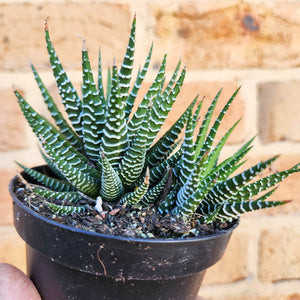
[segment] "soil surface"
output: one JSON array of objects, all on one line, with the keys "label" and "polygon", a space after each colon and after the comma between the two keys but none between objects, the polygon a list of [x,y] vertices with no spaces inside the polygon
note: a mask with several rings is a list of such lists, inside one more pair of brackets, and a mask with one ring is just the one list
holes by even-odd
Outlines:
[{"label": "soil surface", "polygon": [[[71,226],[88,231],[96,232],[105,234],[136,238],[166,239],[171,238],[186,238],[206,236],[225,230],[233,226],[236,222],[229,222],[225,223],[215,222],[211,224],[200,224],[196,215],[188,221],[175,215],[168,214],[163,216],[158,213],[153,205],[145,207],[139,206],[131,207],[109,202],[103,202],[103,211],[100,213],[94,209],[95,203],[87,203],[85,199],[80,205],[85,205],[87,209],[83,212],[60,216],[54,214],[45,203],[45,199],[33,193],[27,184],[20,180],[15,188],[16,197],[27,206],[41,215],[47,218],[54,220],[59,223]],[[63,203],[53,199],[51,202],[61,205]]]}]

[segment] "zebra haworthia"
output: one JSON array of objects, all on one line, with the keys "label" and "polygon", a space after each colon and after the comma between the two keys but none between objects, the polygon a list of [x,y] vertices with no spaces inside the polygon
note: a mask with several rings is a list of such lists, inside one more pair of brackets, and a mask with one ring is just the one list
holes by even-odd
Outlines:
[{"label": "zebra haworthia", "polygon": [[153,49],[151,45],[144,64],[137,72],[136,80],[132,82],[134,71],[134,57],[136,38],[136,16],[134,16],[125,55],[120,68],[115,62],[107,71],[106,89],[104,84],[101,52],[99,50],[97,78],[94,78],[88,53],[84,42],[82,52],[82,85],[81,98],[74,87],[60,61],[51,41],[47,21],[45,23],[45,40],[54,77],[67,117],[64,118],[35,68],[31,63],[34,76],[55,125],[35,111],[19,92],[15,91],[20,107],[30,126],[41,144],[41,152],[51,172],[48,174],[17,164],[40,185],[33,188],[34,193],[44,198],[47,206],[56,214],[84,213],[86,206],[81,203],[101,203],[101,209],[96,204],[95,211],[102,211],[102,201],[125,204],[137,210],[137,205],[152,207],[156,214],[175,214],[184,218],[198,218],[198,222],[207,223],[215,221],[223,222],[236,219],[241,214],[255,210],[282,205],[285,201],[267,201],[266,199],[274,192],[276,184],[291,174],[300,171],[299,164],[287,170],[257,179],[258,176],[276,160],[277,156],[237,173],[238,169],[243,165],[245,157],[252,147],[253,138],[247,142],[229,158],[220,161],[221,152],[231,134],[240,121],[234,123],[219,141],[216,138],[218,130],[236,97],[240,87],[236,90],[215,119],[214,112],[222,93],[220,89],[204,116],[200,115],[204,98],[198,102],[199,94],[182,113],[170,128],[159,138],[157,137],[173,105],[177,101],[186,73],[186,67],[181,68],[181,60],[177,64],[168,82],[166,78],[167,55],[164,55],[157,74],[144,95],[138,95],[149,67]]}]

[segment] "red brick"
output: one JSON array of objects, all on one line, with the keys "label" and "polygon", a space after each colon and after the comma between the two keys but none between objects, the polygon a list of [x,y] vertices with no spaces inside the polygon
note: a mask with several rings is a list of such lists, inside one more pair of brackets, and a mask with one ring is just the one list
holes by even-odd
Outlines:
[{"label": "red brick", "polygon": [[300,88],[300,81],[290,81],[288,82],[276,82],[264,83],[260,85],[258,90],[259,112],[259,133],[263,142],[267,143],[277,141],[281,141],[300,142],[300,104],[299,100]]},{"label": "red brick", "polygon": [[26,138],[24,138],[25,130],[25,120],[17,103],[16,98],[12,90],[13,89],[2,89],[0,92],[0,104],[1,108],[0,115],[0,151],[5,151],[21,149],[27,146]]},{"label": "red brick", "polygon": [[124,54],[129,34],[131,20],[132,16],[127,5],[119,4],[99,3],[90,1],[85,3],[75,2],[28,4],[0,4],[1,17],[0,50],[0,69],[13,70],[23,68],[28,69],[28,62],[27,58],[31,58],[34,64],[39,67],[43,67],[48,66],[48,57],[45,46],[43,25],[44,19],[48,16],[50,17],[49,21],[50,33],[57,52],[64,66],[69,67],[81,68],[81,58],[82,40],[77,35],[83,36],[86,40],[86,47],[91,50],[90,53],[91,60],[96,63],[100,44],[103,46],[103,56],[105,67],[108,60],[111,62],[115,56],[118,61]]},{"label": "red brick", "polygon": [[207,270],[204,280],[203,285],[222,284],[232,282],[239,280],[245,279],[249,273],[248,268],[247,261],[249,242],[249,238],[246,232],[236,229],[233,233],[230,241],[223,257],[218,263]]},{"label": "red brick", "polygon": [[0,226],[0,261],[5,263],[9,263],[19,268],[24,272],[26,271],[25,254],[25,244],[23,240],[19,236],[13,226]]},{"label": "red brick", "polygon": [[152,6],[152,13],[156,20],[155,27],[155,32],[157,39],[156,46],[170,54],[170,61],[174,64],[180,54],[190,68],[198,69],[227,68],[231,69],[242,68],[283,68],[299,66],[300,57],[300,32],[299,28],[300,3],[294,1],[290,2],[285,1],[279,2],[257,2],[253,3],[241,1],[183,1],[167,6],[161,4]]},{"label": "red brick", "polygon": [[12,224],[13,220],[12,211],[12,199],[9,193],[8,188],[9,183],[11,179],[15,174],[15,172],[14,171],[4,170],[0,170],[0,195],[1,193],[0,202],[1,209],[0,212],[0,225],[7,224]]},{"label": "red brick", "polygon": [[[300,279],[300,253],[299,249],[300,239],[300,234],[296,227],[297,224],[287,224],[279,230],[275,228],[263,231],[261,235],[259,246],[259,279],[262,281],[272,282],[280,280],[296,279]],[[278,243],[279,239],[281,243]]]}]

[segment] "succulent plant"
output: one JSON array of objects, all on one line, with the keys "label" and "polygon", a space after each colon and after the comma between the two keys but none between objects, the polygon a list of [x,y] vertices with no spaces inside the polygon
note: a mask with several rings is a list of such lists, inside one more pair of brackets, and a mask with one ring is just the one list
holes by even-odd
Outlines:
[{"label": "succulent plant", "polygon": [[[166,55],[164,56],[156,77],[134,112],[133,109],[138,93],[148,69],[152,52],[151,46],[143,68],[138,71],[136,79],[131,89],[131,84],[135,43],[136,17],[133,18],[129,41],[122,65],[119,70],[115,62],[108,71],[107,88],[103,87],[102,76],[101,55],[99,50],[98,81],[94,79],[87,50],[83,41],[82,58],[82,97],[78,95],[59,60],[50,39],[47,21],[45,21],[45,37],[51,65],[56,82],[68,119],[65,119],[52,98],[33,65],[32,70],[42,95],[56,125],[52,125],[49,121],[34,110],[17,90],[14,91],[22,111],[33,131],[38,138],[43,150],[42,155],[55,176],[50,176],[19,164],[27,174],[33,177],[40,185],[33,188],[34,193],[43,197],[48,207],[56,214],[68,214],[86,210],[85,200],[94,203],[94,209],[101,211],[103,202],[115,202],[135,208],[142,206],[152,206],[155,213],[162,215],[171,214],[188,218],[192,216],[202,223],[210,223],[216,220],[223,222],[237,219],[239,215],[250,211],[282,205],[287,201],[265,201],[275,190],[274,186],[292,173],[299,172],[299,164],[287,170],[275,173],[263,178],[254,179],[276,160],[277,156],[261,162],[239,173],[235,172],[244,163],[243,159],[252,147],[253,138],[246,143],[230,157],[219,163],[220,153],[228,138],[239,122],[235,123],[218,142],[215,142],[216,133],[239,90],[235,91],[213,123],[212,116],[221,92],[219,91],[199,124],[199,117],[203,101],[198,101],[198,95],[173,125],[158,140],[157,136],[182,87],[186,72],[179,61],[169,82],[165,83]],[[64,201],[62,205],[57,205],[53,199]],[[182,139],[180,135],[184,131]]]}]

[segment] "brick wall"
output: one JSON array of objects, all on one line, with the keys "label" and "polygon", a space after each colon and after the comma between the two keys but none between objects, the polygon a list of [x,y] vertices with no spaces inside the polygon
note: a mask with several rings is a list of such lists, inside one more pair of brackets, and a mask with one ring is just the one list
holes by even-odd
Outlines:
[{"label": "brick wall", "polygon": [[[217,1],[201,0],[189,1],[169,0],[61,1],[14,1],[0,0],[0,166],[1,209],[0,214],[0,261],[10,262],[25,270],[24,245],[13,228],[11,202],[7,189],[8,181],[16,172],[15,160],[31,166],[41,163],[35,139],[22,117],[12,92],[12,84],[23,91],[26,98],[41,112],[45,112],[39,93],[30,70],[27,58],[32,60],[49,88],[55,91],[43,38],[43,20],[48,16],[53,41],[62,61],[76,85],[80,84],[81,41],[76,35],[84,36],[92,59],[96,65],[98,48],[101,42],[104,67],[112,62],[114,55],[119,63],[125,48],[132,15],[136,10],[138,20],[136,57],[137,65],[141,65],[152,40],[155,44],[152,65],[155,72],[164,52],[169,54],[168,66],[171,71],[180,56],[187,65],[188,73],[185,86],[171,116],[170,121],[199,93],[206,96],[207,102],[223,87],[222,101],[226,100],[233,92],[237,86],[242,85],[242,89],[224,125],[227,129],[237,118],[244,116],[223,155],[229,155],[248,139],[257,134],[254,148],[248,157],[248,166],[274,154],[283,153],[274,167],[279,170],[290,167],[300,161],[300,13],[300,1]],[[284,200],[293,200],[291,204],[264,212],[256,212],[243,217],[222,260],[208,271],[201,292],[202,298],[214,300],[272,300],[300,300],[300,218],[300,174],[287,178],[272,198]],[[150,72],[149,81],[154,77]]]}]

